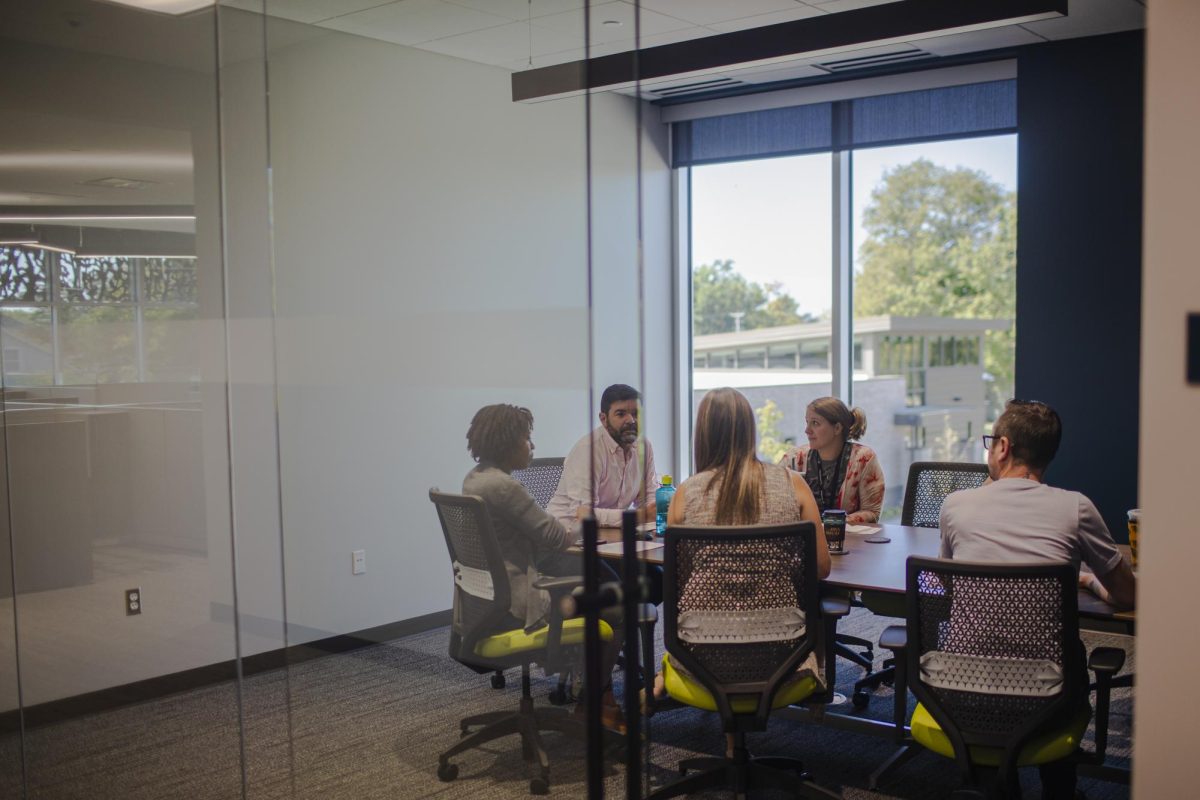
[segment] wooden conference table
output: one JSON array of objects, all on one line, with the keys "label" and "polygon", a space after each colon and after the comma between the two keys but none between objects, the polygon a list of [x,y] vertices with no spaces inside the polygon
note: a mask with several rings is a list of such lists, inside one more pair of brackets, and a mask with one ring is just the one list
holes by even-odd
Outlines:
[{"label": "wooden conference table", "polygon": [[[832,556],[832,573],[821,583],[830,588],[905,594],[905,562],[910,555],[938,557],[940,548],[940,531],[935,528],[912,527],[890,524],[879,526],[850,526],[854,528],[870,527],[870,531],[859,533],[847,532],[844,554]],[[1080,622],[1082,628],[1133,635],[1136,613],[1118,611],[1089,592],[1082,589],[1079,593]],[[620,529],[604,528],[599,531],[601,544],[599,556],[606,559],[621,560]],[[665,551],[660,543],[646,542],[641,547],[650,546],[639,553],[640,559],[648,564],[662,565]],[[891,541],[886,543],[870,543],[863,541],[880,527]],[[1128,547],[1122,547],[1124,554],[1128,557]]]}]

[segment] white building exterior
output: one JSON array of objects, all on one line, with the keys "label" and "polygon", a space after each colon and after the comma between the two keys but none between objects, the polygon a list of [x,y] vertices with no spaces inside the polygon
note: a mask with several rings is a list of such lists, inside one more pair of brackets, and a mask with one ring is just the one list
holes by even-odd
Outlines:
[{"label": "white building exterior", "polygon": [[[980,437],[1004,398],[989,397],[990,376],[985,374],[982,361],[985,333],[1010,329],[1009,320],[884,316],[854,320],[853,403],[866,411],[869,429],[864,441],[877,451],[887,482],[886,507],[899,509],[909,464],[925,460],[980,461],[983,457]],[[693,401],[696,405],[705,392],[724,385],[742,390],[756,409],[773,400],[782,413],[778,436],[803,444],[804,413],[809,401],[832,393],[829,353],[831,327],[828,321],[698,336],[693,341]]]}]

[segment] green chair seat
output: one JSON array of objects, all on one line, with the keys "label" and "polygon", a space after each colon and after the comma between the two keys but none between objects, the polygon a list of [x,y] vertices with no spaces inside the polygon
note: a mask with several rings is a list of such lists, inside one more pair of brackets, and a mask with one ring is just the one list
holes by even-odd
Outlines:
[{"label": "green chair seat", "polygon": [[[1078,749],[1091,719],[1091,708],[1085,705],[1063,726],[1035,737],[1021,750],[1018,759],[1018,766],[1032,766],[1055,761],[1071,755]],[[945,757],[954,758],[954,751],[949,738],[922,704],[917,704],[910,724],[913,739],[928,749]],[[1001,748],[981,747],[975,746],[970,748],[970,758],[973,763],[989,767],[999,767],[1003,753]]]},{"label": "green chair seat", "polygon": [[[501,658],[535,650],[544,649],[547,645],[549,626],[545,625],[528,633],[523,629],[516,629],[493,635],[480,640],[474,649],[477,655],[487,658]],[[574,618],[563,622],[561,641],[561,645],[581,645],[584,640],[584,618]],[[612,638],[612,628],[606,621],[599,620],[600,638],[607,641]]]},{"label": "green chair seat", "polygon": [[874,614],[880,616],[894,617],[903,619],[907,616],[906,595],[886,592],[866,590],[861,593],[861,600],[863,605]]},{"label": "green chair seat", "polygon": [[[665,654],[662,663],[665,688],[671,698],[687,705],[710,711],[717,711],[717,706],[714,697],[698,680],[672,666],[669,654]],[[816,679],[810,675],[801,679],[783,684],[773,699],[772,708],[776,709],[802,701],[814,693],[818,687]],[[732,711],[739,714],[753,714],[757,708],[757,701],[751,697],[734,698],[731,703]]]}]

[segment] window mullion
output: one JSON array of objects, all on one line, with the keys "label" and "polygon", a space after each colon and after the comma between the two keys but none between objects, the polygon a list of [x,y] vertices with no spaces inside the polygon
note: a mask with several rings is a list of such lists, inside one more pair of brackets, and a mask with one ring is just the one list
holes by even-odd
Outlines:
[{"label": "window mullion", "polygon": [[831,191],[832,215],[832,294],[830,360],[832,376],[832,394],[850,405],[853,401],[852,339],[851,320],[851,265],[852,251],[851,228],[851,155],[849,150],[842,149],[833,151]]}]

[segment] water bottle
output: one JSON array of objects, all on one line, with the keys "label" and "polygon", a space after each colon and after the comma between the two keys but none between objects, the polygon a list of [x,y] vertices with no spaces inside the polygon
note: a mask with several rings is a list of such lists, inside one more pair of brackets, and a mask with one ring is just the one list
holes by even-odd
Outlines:
[{"label": "water bottle", "polygon": [[661,537],[667,526],[667,518],[669,506],[676,490],[671,475],[662,475],[662,484],[656,492],[656,534]]}]

